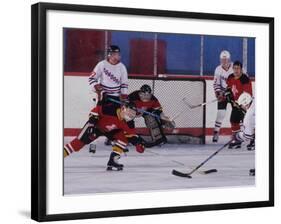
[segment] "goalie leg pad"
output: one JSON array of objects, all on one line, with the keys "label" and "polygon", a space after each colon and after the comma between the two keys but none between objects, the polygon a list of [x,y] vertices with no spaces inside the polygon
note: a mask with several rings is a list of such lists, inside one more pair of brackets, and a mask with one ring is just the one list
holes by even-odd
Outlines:
[{"label": "goalie leg pad", "polygon": [[160,122],[154,117],[147,115],[145,116],[144,117],[145,123],[150,132],[151,138],[152,138],[152,142],[158,142],[159,144],[162,143],[166,143],[167,141],[167,139],[165,135],[164,136],[164,132]]}]

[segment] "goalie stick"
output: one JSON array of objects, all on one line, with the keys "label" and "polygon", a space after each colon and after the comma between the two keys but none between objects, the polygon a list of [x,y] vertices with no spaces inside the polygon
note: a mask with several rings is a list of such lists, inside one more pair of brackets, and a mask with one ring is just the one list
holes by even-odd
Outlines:
[{"label": "goalie stick", "polygon": [[[196,171],[212,158],[217,154],[223,149],[227,146],[229,145],[229,143],[233,140],[231,140],[229,141],[217,150],[202,162],[196,167],[194,169],[187,173],[181,172],[174,169],[173,171],[172,169],[172,174],[176,176],[190,178],[192,178],[191,174],[192,174]],[[212,169],[208,171],[210,172],[208,173],[217,172],[217,170],[216,169]]]},{"label": "goalie stick", "polygon": [[[156,114],[152,113],[142,109],[137,108],[133,108],[138,112],[152,116],[159,120],[160,120],[160,116]],[[109,97],[106,99],[108,100],[115,103],[122,105],[126,105],[126,103],[124,102],[119,101]]]}]

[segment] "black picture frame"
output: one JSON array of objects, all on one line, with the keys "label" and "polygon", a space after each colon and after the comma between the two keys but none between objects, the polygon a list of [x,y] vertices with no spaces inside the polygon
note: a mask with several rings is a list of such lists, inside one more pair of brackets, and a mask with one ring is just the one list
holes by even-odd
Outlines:
[{"label": "black picture frame", "polygon": [[[31,116],[32,124],[32,139],[31,172],[32,176],[31,185],[31,218],[38,221],[70,220],[79,219],[108,217],[127,216],[155,214],[200,211],[229,209],[248,208],[274,206],[274,18],[266,17],[262,17],[201,13],[177,11],[170,11],[130,8],[108,7],[83,5],[44,3],[32,4],[32,15],[31,19],[32,31],[31,35],[32,37],[31,55],[32,63],[32,112]],[[269,72],[270,76],[269,81],[269,145],[269,200],[265,201],[205,205],[187,206],[165,207],[143,209],[119,210],[109,211],[61,214],[47,214],[46,209],[47,202],[46,197],[46,174],[46,158],[47,112],[46,63],[46,49],[47,45],[46,20],[46,14],[48,10],[66,11],[73,12],[95,12],[116,14],[160,17],[180,18],[199,19],[220,21],[243,22],[249,22],[265,24],[269,24]]]}]

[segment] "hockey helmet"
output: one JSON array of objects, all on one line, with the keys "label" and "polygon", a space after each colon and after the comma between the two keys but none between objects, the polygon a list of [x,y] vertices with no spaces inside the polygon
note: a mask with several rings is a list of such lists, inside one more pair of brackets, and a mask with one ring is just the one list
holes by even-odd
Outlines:
[{"label": "hockey helmet", "polygon": [[116,45],[110,45],[107,50],[107,52],[110,56],[111,53],[120,53],[121,52],[119,47]]},{"label": "hockey helmet", "polygon": [[230,59],[231,57],[230,52],[226,50],[222,50],[224,51],[221,51],[220,55],[220,59],[225,59],[223,58],[227,59]]},{"label": "hockey helmet", "polygon": [[136,111],[137,113],[136,105],[132,102],[130,102],[125,104],[121,107],[122,115],[123,119],[127,122],[133,120],[136,116]]},{"label": "hockey helmet", "polygon": [[140,91],[144,93],[148,93],[146,92],[151,93],[152,91],[152,90],[150,86],[146,84],[145,84],[141,86]]}]

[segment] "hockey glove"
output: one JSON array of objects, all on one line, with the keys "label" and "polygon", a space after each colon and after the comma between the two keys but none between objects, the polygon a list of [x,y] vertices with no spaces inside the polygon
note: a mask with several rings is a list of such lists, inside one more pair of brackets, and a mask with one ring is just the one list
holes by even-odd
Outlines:
[{"label": "hockey glove", "polygon": [[137,152],[142,153],[144,152],[145,148],[144,144],[145,142],[143,138],[139,136],[133,136],[129,138],[128,137],[129,142],[133,144],[134,146],[135,144],[136,150]]},{"label": "hockey glove", "polygon": [[216,91],[215,94],[216,94],[216,98],[217,98],[219,102],[225,101],[226,99],[226,98],[223,91]]},{"label": "hockey glove", "polygon": [[97,84],[93,86],[95,87],[94,88],[96,92],[101,92],[103,90],[103,86],[102,88],[101,84]]},{"label": "hockey glove", "polygon": [[145,148],[143,144],[138,144],[134,147],[136,147],[136,151],[139,153],[143,153],[145,149]]},{"label": "hockey glove", "polygon": [[88,120],[90,124],[95,125],[97,122],[99,118],[98,115],[95,115],[90,113],[89,118]]},{"label": "hockey glove", "polygon": [[102,96],[103,88],[100,84],[96,84],[95,86],[94,84],[94,88],[98,98],[98,101],[101,101],[102,100]]},{"label": "hockey glove", "polygon": [[230,88],[228,88],[225,93],[225,97],[227,102],[231,103],[233,100],[233,96],[232,92]]},{"label": "hockey glove", "polygon": [[142,137],[135,135],[136,136],[127,137],[129,142],[135,146],[138,144],[144,144],[145,141],[144,140]]},{"label": "hockey glove", "polygon": [[126,103],[130,102],[129,101],[128,96],[127,94],[121,94],[120,97],[120,101]]}]

